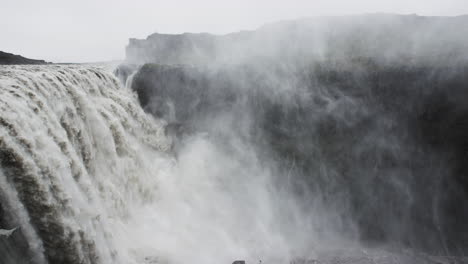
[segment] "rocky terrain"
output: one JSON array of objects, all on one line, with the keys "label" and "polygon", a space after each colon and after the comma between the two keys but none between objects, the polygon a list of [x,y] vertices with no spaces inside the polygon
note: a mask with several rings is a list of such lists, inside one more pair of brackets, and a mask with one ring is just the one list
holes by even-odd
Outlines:
[{"label": "rocky terrain", "polygon": [[0,65],[5,65],[24,64],[47,64],[47,62],[43,60],[38,60],[26,58],[22,56],[0,51]]},{"label": "rocky terrain", "polygon": [[[356,224],[362,242],[398,243],[443,254],[445,246],[458,252],[468,246],[468,209],[465,202],[468,192],[468,169],[466,165],[468,142],[463,135],[468,134],[468,109],[463,102],[468,96],[467,84],[468,64],[457,67],[398,67],[386,66],[364,60],[354,62],[347,67],[337,68],[334,64],[323,62],[306,68],[289,65],[285,68],[278,65],[248,66],[227,66],[216,69],[190,66],[144,65],[133,78],[132,87],[137,93],[141,104],[146,111],[173,124],[169,128],[179,136],[203,130],[212,133],[211,124],[222,112],[232,114],[232,133],[247,134],[264,153],[271,153],[282,167],[289,169],[292,163],[298,190],[307,186],[307,190],[324,199],[326,207],[345,212],[338,216],[339,222]],[[247,132],[241,130],[243,121],[253,123]]]},{"label": "rocky terrain", "polygon": [[464,257],[444,256],[432,256],[409,251],[399,251],[367,249],[359,249],[347,248],[349,249],[336,250],[325,252],[318,254],[317,258],[313,260],[309,260],[299,259],[291,261],[290,264],[412,264],[416,263],[425,264],[463,264],[468,262],[468,258]]},{"label": "rocky terrain", "polygon": [[[0,68],[0,263],[96,264],[107,263],[144,264],[217,263],[253,264],[468,264],[468,103],[468,17],[429,17],[375,14],[371,15],[315,18],[275,23],[259,29],[220,36],[207,34],[154,34],[143,40],[130,40],[126,61],[112,73],[107,65],[13,65]],[[8,53],[8,63],[28,63],[28,59]]]},{"label": "rocky terrain", "polygon": [[[168,122],[167,132],[181,138],[199,132],[217,135],[222,143],[226,139],[216,128],[219,122],[230,129],[229,133],[248,141],[267,159],[273,159],[304,202],[304,210],[318,203],[335,214],[329,224],[346,236],[368,245],[394,245],[398,247],[415,249],[435,255],[464,255],[468,246],[468,176],[467,157],[468,109],[464,101],[468,96],[468,40],[468,17],[435,17],[379,15],[316,18],[270,24],[257,30],[224,35],[196,34],[167,35],[155,33],[144,40],[131,39],[127,49],[127,63],[144,64],[133,78],[132,87],[137,93],[141,104],[146,111]],[[319,263],[413,263],[386,260],[374,261],[363,257],[362,261],[324,261]],[[439,263],[435,259],[420,263]]]}]

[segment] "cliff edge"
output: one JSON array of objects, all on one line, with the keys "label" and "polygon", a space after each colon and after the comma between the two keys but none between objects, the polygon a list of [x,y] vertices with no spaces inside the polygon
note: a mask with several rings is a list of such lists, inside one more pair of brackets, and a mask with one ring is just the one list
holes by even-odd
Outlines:
[{"label": "cliff edge", "polygon": [[22,56],[0,51],[0,65],[5,65],[24,64],[46,64],[49,63],[43,60],[38,60],[26,58]]},{"label": "cliff edge", "polygon": [[310,61],[331,59],[342,62],[354,57],[365,57],[392,64],[399,62],[404,64],[413,63],[423,64],[432,63],[452,63],[468,58],[468,16],[444,17],[430,17],[413,15],[370,14],[364,15],[324,17],[316,17],[268,24],[254,31],[245,31],[222,35],[216,35],[205,33],[163,34],[155,33],[144,39],[131,39],[126,49],[126,62],[133,64],[155,63],[162,64],[187,64],[198,65],[218,63],[225,64],[240,64],[262,59],[282,61],[286,60],[295,61],[301,60],[306,63]]}]

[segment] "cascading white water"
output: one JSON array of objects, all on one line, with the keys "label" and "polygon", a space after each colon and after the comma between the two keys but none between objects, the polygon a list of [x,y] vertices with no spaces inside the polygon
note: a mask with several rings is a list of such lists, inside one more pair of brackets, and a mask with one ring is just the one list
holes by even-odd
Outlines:
[{"label": "cascading white water", "polygon": [[233,138],[229,149],[213,141],[208,134],[195,134],[185,139],[178,147],[177,156],[171,155],[172,140],[164,131],[165,121],[154,119],[142,111],[132,90],[121,86],[116,78],[105,69],[89,66],[14,66],[0,68],[0,142],[2,169],[0,176],[1,206],[10,214],[7,228],[19,226],[22,235],[26,238],[33,262],[41,263],[229,263],[238,258],[254,263],[261,259],[284,262],[296,256],[313,257],[312,246],[326,241],[316,241],[314,221],[319,221],[318,211],[311,210],[309,216],[302,213],[297,202],[273,183],[274,168],[260,161],[250,146]]},{"label": "cascading white water", "polygon": [[[4,155],[11,155],[22,167],[21,174],[3,165],[2,182],[9,182],[2,190],[7,199],[1,202],[17,211],[16,224],[30,237],[29,242],[34,243],[37,254],[42,254],[44,239],[48,243],[66,243],[66,252],[46,252],[46,258],[69,260],[73,262],[96,262],[111,263],[116,259],[126,259],[126,252],[118,252],[119,241],[113,237],[113,223],[128,221],[131,216],[132,206],[140,204],[151,203],[156,197],[158,163],[171,143],[163,136],[163,126],[143,113],[130,92],[122,88],[114,77],[100,69],[91,67],[68,66],[26,67],[2,67],[1,74],[1,142]],[[35,230],[24,219],[28,213]],[[27,206],[24,210],[15,196]],[[49,250],[61,250],[50,245]],[[33,211],[39,207],[44,210]]]}]

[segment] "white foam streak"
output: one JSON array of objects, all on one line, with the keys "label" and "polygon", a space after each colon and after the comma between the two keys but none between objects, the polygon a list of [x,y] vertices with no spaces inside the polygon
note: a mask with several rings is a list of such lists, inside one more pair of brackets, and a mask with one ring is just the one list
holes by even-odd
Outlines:
[{"label": "white foam streak", "polygon": [[[154,261],[176,263],[228,263],[240,258],[255,264],[259,259],[285,262],[296,255],[307,256],[315,238],[309,217],[301,215],[293,198],[286,195],[274,186],[272,179],[273,169],[262,165],[248,146],[237,146],[235,154],[217,144],[206,135],[196,134],[182,143],[176,158],[168,154],[172,142],[164,134],[164,121],[156,120],[145,114],[138,105],[135,95],[127,88],[121,87],[115,78],[102,69],[79,66],[4,67],[0,72],[0,102],[3,124],[0,128],[1,139],[11,152],[20,157],[26,171],[26,175],[1,175],[2,186],[20,186],[24,179],[37,183],[39,204],[57,213],[51,218],[65,228],[65,234],[85,234],[81,240],[77,236],[67,242],[83,263],[150,263]],[[18,210],[18,225],[29,239],[38,255],[44,255],[40,237],[50,235],[47,230],[37,235],[32,225],[48,225],[37,220],[30,222],[23,204],[25,199],[37,199],[20,192],[18,200],[15,189],[1,188],[1,192]],[[42,217],[36,212],[31,217]]]}]

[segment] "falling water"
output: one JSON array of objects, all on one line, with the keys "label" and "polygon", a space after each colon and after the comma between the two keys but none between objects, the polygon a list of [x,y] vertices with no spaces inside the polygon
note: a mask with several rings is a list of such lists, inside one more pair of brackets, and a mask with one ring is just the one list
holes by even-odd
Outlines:
[{"label": "falling water", "polygon": [[107,69],[90,66],[13,66],[0,68],[0,162],[0,227],[4,229],[19,228],[8,238],[0,237],[0,251],[6,263],[229,263],[238,257],[254,263],[261,259],[284,262],[296,256],[314,258],[312,245],[328,243],[325,237],[320,238],[314,227],[320,220],[318,209],[307,214],[302,211],[295,197],[288,194],[287,187],[279,188],[273,180],[276,168],[265,163],[247,142],[238,142],[232,139],[223,144],[202,132],[185,137],[175,151],[174,137],[166,130],[166,120],[154,118],[143,112],[133,91],[123,86]]}]

